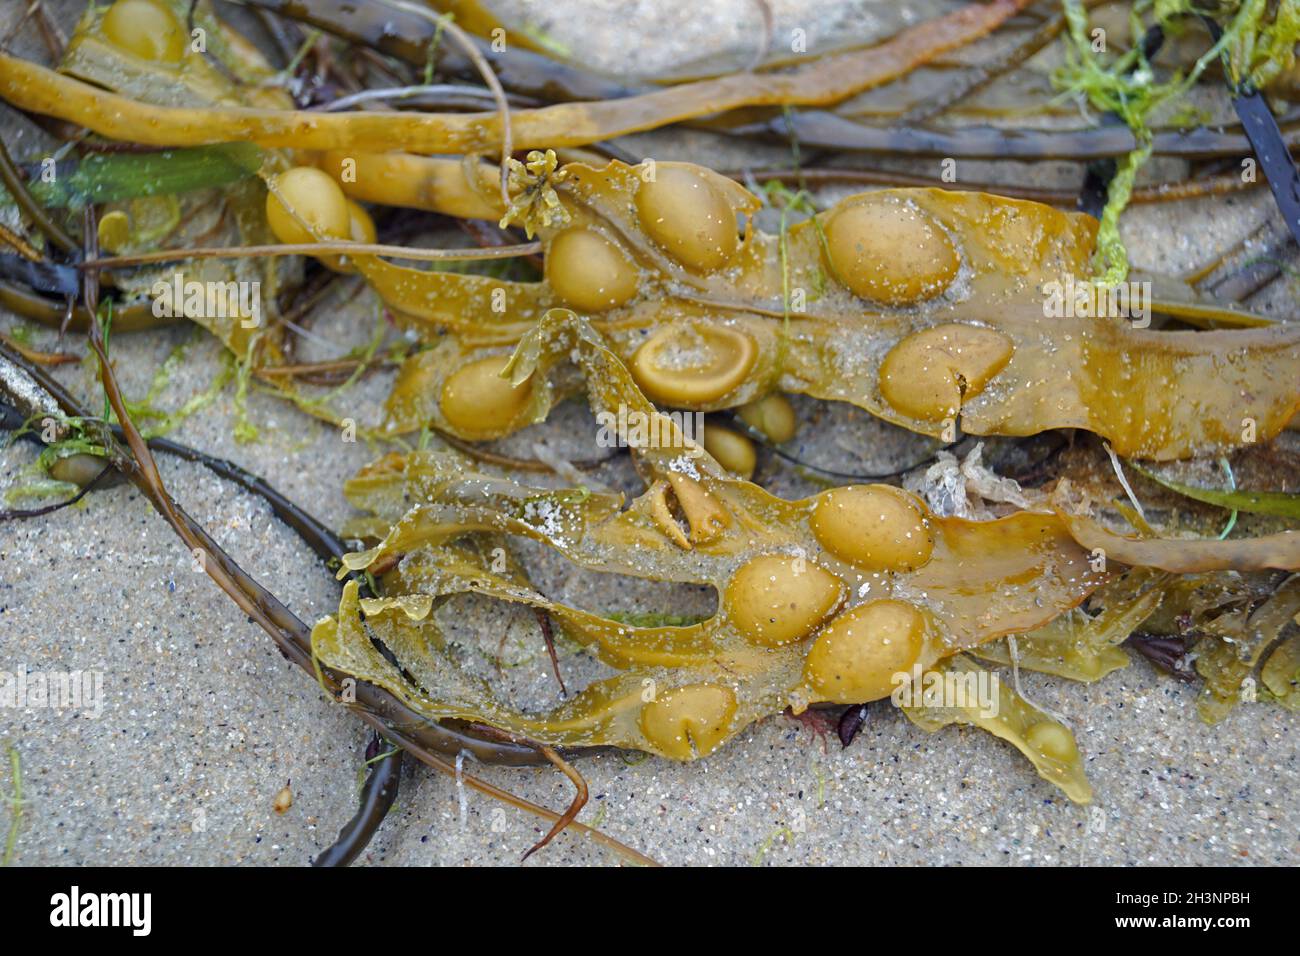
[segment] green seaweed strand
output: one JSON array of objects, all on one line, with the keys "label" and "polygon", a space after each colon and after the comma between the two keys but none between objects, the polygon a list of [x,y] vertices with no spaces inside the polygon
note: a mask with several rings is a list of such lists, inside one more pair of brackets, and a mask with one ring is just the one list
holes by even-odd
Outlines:
[{"label": "green seaweed strand", "polygon": [[1246,0],[1214,46],[1199,58],[1185,78],[1177,74],[1167,82],[1158,83],[1141,47],[1145,13],[1152,13],[1156,22],[1163,26],[1176,19],[1197,13],[1190,0],[1139,0],[1130,10],[1130,29],[1135,45],[1106,66],[1093,49],[1088,27],[1088,16],[1080,0],[1062,0],[1069,40],[1065,47],[1066,63],[1052,78],[1067,94],[1084,93],[1095,108],[1118,116],[1131,129],[1138,146],[1124,158],[1110,184],[1106,205],[1101,216],[1093,264],[1097,283],[1113,287],[1126,279],[1129,271],[1128,254],[1118,230],[1119,218],[1130,199],[1138,171],[1151,155],[1154,140],[1148,119],[1157,108],[1182,95],[1197,82],[1207,66],[1244,36],[1251,37],[1251,50],[1265,12],[1266,0]]},{"label": "green seaweed strand", "polygon": [[0,866],[9,866],[12,862],[26,802],[23,795],[20,755],[16,747],[10,745],[9,750],[13,795],[5,800],[10,806],[11,818],[3,856],[0,860]]},{"label": "green seaweed strand", "polygon": [[1295,64],[1295,48],[1300,39],[1300,0],[1279,0],[1272,22],[1261,25],[1266,5],[1265,0],[1250,0],[1243,9],[1243,14],[1249,9],[1249,16],[1235,33],[1231,42],[1223,54],[1227,75],[1234,88],[1246,90],[1258,90],[1267,87],[1280,75],[1291,70]]},{"label": "green seaweed strand", "polygon": [[173,430],[176,426],[213,402],[234,376],[234,366],[228,362],[223,362],[223,367],[205,390],[189,398],[176,410],[168,410],[158,407],[157,402],[175,372],[185,363],[188,350],[201,334],[196,332],[190,339],[175,346],[156,372],[145,396],[137,402],[127,402],[127,407],[134,421],[151,420],[158,423],[152,427],[142,430],[141,434],[146,438],[160,437]]}]

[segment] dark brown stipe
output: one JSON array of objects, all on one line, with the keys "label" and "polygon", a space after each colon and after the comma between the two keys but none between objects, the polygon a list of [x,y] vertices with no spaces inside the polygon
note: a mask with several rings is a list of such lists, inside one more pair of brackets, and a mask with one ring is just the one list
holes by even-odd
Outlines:
[{"label": "dark brown stipe", "polygon": [[378,734],[374,734],[367,749],[366,758],[371,764],[360,794],[358,811],[343,827],[334,843],[319,854],[312,863],[313,867],[344,867],[355,861],[370,843],[398,796],[403,763],[403,752],[396,748],[380,756],[378,750],[383,738]]}]

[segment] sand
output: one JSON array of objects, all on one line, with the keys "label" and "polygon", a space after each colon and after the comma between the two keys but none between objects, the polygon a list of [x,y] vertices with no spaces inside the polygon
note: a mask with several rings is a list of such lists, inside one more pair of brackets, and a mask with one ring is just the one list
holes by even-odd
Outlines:
[{"label": "sand", "polygon": [[[354,811],[366,730],[275,651],[269,639],[220,592],[133,487],[119,485],[49,517],[0,524],[0,671],[100,674],[99,708],[0,707],[0,747],[20,754],[25,801],[15,856],[17,864],[308,864]],[[1011,748],[975,729],[919,730],[886,703],[871,706],[864,731],[848,749],[782,716],[752,726],[711,758],[690,764],[607,755],[581,764],[592,796],[580,819],[668,864],[1082,864],[1295,864],[1300,853],[1298,716],[1265,705],[1243,706],[1214,728],[1196,719],[1194,691],[1139,661],[1091,686],[1026,673],[1027,693],[1072,720],[1097,797],[1091,809],[1072,805]],[[616,5],[598,0],[504,1],[495,5],[511,23],[527,18],[594,68],[621,75],[650,73],[751,49],[762,36],[757,5],[743,0],[704,4],[673,0]],[[260,440],[236,442],[233,394],[228,387],[211,405],[180,424],[170,437],[237,461],[334,526],[350,515],[341,481],[384,450],[353,442],[277,399],[254,392],[248,406]],[[370,865],[514,864],[545,828],[539,821],[408,762],[398,803],[362,860]],[[196,466],[162,459],[163,477],[178,499],[244,567],[308,622],[335,609],[339,587],[308,549],[256,499]],[[1229,247],[1276,213],[1264,190],[1211,201],[1133,208],[1124,221],[1133,259],[1141,267],[1178,272]],[[171,408],[207,387],[222,365],[214,339],[182,328],[114,338],[115,366],[129,394],[142,396],[159,364],[180,344],[189,350],[157,402]],[[799,451],[833,467],[876,467],[912,454],[915,440],[855,412],[799,402],[807,427]],[[943,5],[815,2],[772,2],[778,44],[801,28],[812,50],[820,43],[886,33]],[[472,600],[460,615],[466,639],[493,649],[505,628],[513,657],[508,680],[521,699],[552,704],[559,696],[527,618]],[[579,574],[543,558],[537,571],[555,596],[592,608],[708,610],[709,595]],[[632,152],[732,166],[788,163],[788,150],[690,133],[630,137]],[[323,355],[363,340],[375,303],[365,294],[317,319],[305,354]],[[487,768],[466,768],[535,802],[562,809],[571,788],[555,771]],[[586,411],[572,407],[506,446],[518,451],[541,439],[572,452],[595,445]],[[526,865],[610,864],[618,858],[582,836],[566,833]],[[1010,168],[970,163],[960,177],[1078,184],[1059,164]],[[381,374],[345,394],[339,407],[371,420],[388,384]],[[36,451],[23,441],[0,450],[0,491],[21,482]],[[1295,317],[1295,284],[1284,278],[1254,305],[1285,318]],[[102,401],[89,366],[60,368],[59,377],[94,408]],[[777,462],[766,462],[759,476],[786,495],[814,488]],[[28,155],[33,129],[5,110],[0,127],[14,151]],[[591,662],[564,649],[565,673],[583,674]],[[295,798],[287,813],[273,812],[274,797],[288,783]],[[631,485],[625,464],[600,475],[609,483]],[[15,49],[37,56],[34,37],[23,35]],[[52,348],[53,336],[37,331],[33,344]],[[4,760],[0,791],[12,786]]]}]

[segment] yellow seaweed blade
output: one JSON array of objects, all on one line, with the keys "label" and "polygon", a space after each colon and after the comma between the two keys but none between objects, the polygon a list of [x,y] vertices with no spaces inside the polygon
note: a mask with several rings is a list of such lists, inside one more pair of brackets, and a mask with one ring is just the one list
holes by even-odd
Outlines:
[{"label": "yellow seaweed blade", "polygon": [[948,688],[970,688],[988,673],[960,654],[938,665],[932,672],[945,678],[951,675],[962,679],[961,683],[948,681],[934,706],[923,701],[901,708],[917,725],[931,732],[949,724],[962,723],[976,726],[1012,744],[1028,758],[1042,777],[1059,788],[1074,802],[1087,805],[1092,799],[1092,790],[1084,772],[1083,761],[1072,733],[1061,723],[1030,704],[994,675],[996,694],[991,707],[982,706],[990,701],[984,695],[971,691],[957,694],[957,700],[942,700],[951,692]]}]

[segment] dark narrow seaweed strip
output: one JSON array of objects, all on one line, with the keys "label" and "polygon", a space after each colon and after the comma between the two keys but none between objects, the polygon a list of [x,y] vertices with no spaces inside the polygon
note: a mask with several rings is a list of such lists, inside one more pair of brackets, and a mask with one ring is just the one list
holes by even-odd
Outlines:
[{"label": "dark narrow seaweed strip", "polygon": [[[422,718],[389,692],[363,681],[355,681],[355,697],[344,705],[368,725],[430,767],[462,780],[480,792],[555,823],[548,838],[568,825],[638,864],[657,865],[654,860],[603,833],[573,820],[586,796],[581,777],[551,747],[524,743],[533,759],[523,759],[504,745],[467,737]],[[204,570],[250,619],[262,627],[286,659],[316,676],[332,696],[343,685],[331,670],[317,667],[310,646],[310,633],[304,623],[244,571],[172,497],[160,478],[155,460],[133,423],[106,352],[104,331],[95,320],[90,327],[90,344],[100,363],[100,378],[107,401],[119,417],[129,445],[126,449],[94,418],[85,421],[112,462],[135,485],[186,546],[207,557]],[[445,757],[463,750],[487,762],[515,765],[536,765],[538,754],[563,770],[583,790],[562,815],[469,774],[463,776]],[[87,419],[77,402],[41,369],[32,366],[0,340],[0,356],[10,367],[0,366],[0,384],[30,417],[53,403],[68,415]],[[87,269],[82,293],[88,314],[97,316],[99,289],[97,269]],[[95,210],[89,206],[84,212],[85,258],[96,258]],[[606,752],[608,747],[576,749],[574,757]],[[459,737],[464,745],[451,750],[442,749]]]},{"label": "dark narrow seaweed strip", "polygon": [[[1280,233],[1267,221],[1257,227],[1235,245],[1192,273],[1190,280],[1195,289],[1223,301],[1242,301],[1259,291],[1277,278],[1284,270],[1282,260],[1296,243],[1287,229]],[[1244,250],[1262,245],[1260,251],[1249,258],[1244,258]],[[1230,271],[1225,271],[1225,262],[1245,259]]]},{"label": "dark narrow seaweed strip", "polygon": [[[331,565],[351,550],[333,530],[279,492],[264,479],[231,462],[165,438],[148,439],[149,447],[203,466],[217,475],[236,484],[267,502],[276,517],[289,527],[332,570],[336,569]],[[460,747],[445,752],[453,753],[463,749],[472,749],[470,742],[480,741],[472,735],[446,727],[441,727]],[[354,574],[363,589],[368,592],[369,588],[363,576]],[[114,436],[120,439],[123,431],[120,426],[113,426]],[[565,751],[568,756],[583,755],[583,750]],[[521,748],[517,753],[521,754],[528,748]]]},{"label": "dark narrow seaweed strip", "polygon": [[[232,482],[266,501],[278,519],[287,526],[324,562],[338,561],[350,550],[330,528],[279,492],[265,480],[231,461],[219,458],[166,438],[156,437],[146,440],[150,449],[201,465],[219,477]],[[116,440],[123,441],[124,435],[120,424],[110,428]],[[39,436],[31,431],[24,435],[40,443]]]},{"label": "dark narrow seaweed strip", "polygon": [[[302,325],[310,313],[346,278],[357,278],[342,276],[327,269],[323,269],[309,277],[307,282],[293,290],[294,298],[283,307],[276,324],[289,326]],[[296,336],[287,336],[285,344],[283,348],[286,362],[296,361],[295,351]]]},{"label": "dark narrow seaweed strip", "polygon": [[1283,273],[1280,264],[1274,259],[1255,260],[1207,290],[1216,298],[1227,301],[1241,301],[1250,297],[1277,279]]},{"label": "dark narrow seaweed strip", "polygon": [[80,255],[79,245],[52,219],[32,196],[25,183],[4,142],[0,136],[0,181],[29,220],[57,247],[74,258]]},{"label": "dark narrow seaweed strip", "polygon": [[7,31],[0,39],[0,51],[7,52],[11,44],[31,17],[40,8],[35,4],[29,4],[9,27]]},{"label": "dark narrow seaweed strip", "polygon": [[[718,170],[722,174],[741,183],[777,180],[787,185],[836,183],[891,186],[948,187],[937,174],[928,176],[896,170],[859,168],[805,167],[799,170],[774,168]],[[1161,183],[1136,188],[1130,200],[1130,205],[1216,195],[1249,189],[1258,184],[1244,183],[1237,172],[1228,175],[1185,180],[1178,183]],[[1067,190],[1018,185],[1013,183],[963,182],[964,189],[1060,206],[1076,205],[1078,198],[1077,193]]]},{"label": "dark narrow seaweed strip", "polygon": [[[421,69],[427,63],[428,45],[434,36],[434,26],[426,20],[398,10],[386,8],[363,9],[368,5],[350,0],[244,0],[248,4],[309,25],[354,44],[365,46]],[[479,38],[473,38],[506,89],[553,102],[575,100],[605,100],[631,96],[646,89],[629,86],[508,43],[505,52],[497,52]],[[446,74],[477,79],[478,73],[465,55],[449,44],[440,47],[440,66]]]},{"label": "dark narrow seaweed strip", "polygon": [[[334,843],[319,854],[312,863],[312,867],[342,867],[350,865],[367,847],[398,796],[403,760],[403,751],[397,749],[378,758],[371,766],[361,790],[358,812],[344,825]],[[367,760],[374,759],[381,737],[376,733],[367,749]]]},{"label": "dark narrow seaweed strip", "polygon": [[877,481],[890,478],[896,478],[922,466],[936,461],[939,452],[954,449],[966,436],[960,436],[954,441],[940,447],[923,459],[909,464],[896,470],[882,473],[848,473],[822,467],[805,461],[779,447],[758,430],[752,427],[730,411],[718,414],[727,422],[728,426],[746,435],[757,444],[773,453],[787,462],[829,477],[851,481]]},{"label": "dark narrow seaweed strip", "polygon": [[296,27],[292,28],[293,33],[298,33],[296,37],[292,34],[289,26],[283,20],[266,9],[253,7],[252,12],[270,43],[278,55],[277,69],[283,70],[291,63],[295,54],[303,39]]},{"label": "dark narrow seaweed strip", "polygon": [[[1064,131],[998,128],[986,125],[973,125],[950,130],[943,129],[864,126],[828,111],[793,111],[788,119],[781,115],[755,122],[716,126],[717,131],[734,136],[766,138],[785,143],[793,131],[803,146],[872,153],[978,159],[1070,159],[1082,161],[1127,155],[1137,147],[1136,139],[1127,127],[1098,127]],[[1185,131],[1164,130],[1153,137],[1154,154],[1192,159],[1245,154],[1251,150],[1248,138],[1239,133],[1201,127]],[[1300,142],[1300,131],[1289,121],[1282,138],[1289,148]]]},{"label": "dark narrow seaweed strip", "polygon": [[[100,378],[107,402],[119,418],[129,444],[125,449],[102,428],[99,437],[110,458],[126,474],[187,547],[205,557],[204,570],[238,606],[271,637],[285,656],[306,670],[309,666],[332,693],[342,684],[331,670],[318,668],[310,652],[310,635],[302,621],[245,572],[170,495],[158,472],[156,462],[133,422],[106,351],[104,331],[97,321],[90,324],[90,345],[99,361]],[[428,765],[448,774],[458,773],[447,761],[414,741],[399,727],[362,702],[363,683],[358,682],[356,699],[348,708],[392,741],[407,748]],[[479,778],[469,778],[477,788],[565,826],[572,821],[573,808],[559,815],[508,793]],[[86,270],[82,296],[89,315],[98,315],[99,282],[95,268]],[[95,261],[97,255],[95,209],[86,207],[83,228],[85,259]],[[635,851],[587,827],[583,830],[634,858],[647,859]],[[424,720],[416,725],[423,734],[434,730],[437,725]],[[549,748],[542,747],[543,755],[553,764],[557,760]],[[392,696],[372,688],[379,699]]]},{"label": "dark narrow seaweed strip", "polygon": [[106,464],[96,476],[84,486],[71,498],[49,505],[33,509],[17,509],[5,511],[0,511],[0,521],[31,518],[47,515],[76,504],[98,485],[109,474],[115,470],[113,464]]},{"label": "dark narrow seaweed strip", "polygon": [[0,253],[0,278],[24,283],[34,291],[57,294],[61,296],[76,295],[80,282],[78,271],[72,266],[45,261],[34,262],[16,254]]},{"label": "dark narrow seaweed strip", "polygon": [[577,816],[589,800],[588,784],[579,771],[561,757],[554,748],[542,745],[538,748],[551,764],[562,772],[568,778],[575,788],[575,794],[569,805],[544,836],[530,847],[520,858],[521,863],[546,846],[568,826],[575,821]]},{"label": "dark narrow seaweed strip", "polygon": [[[527,459],[504,455],[482,447],[480,443],[467,441],[435,427],[430,430],[438,435],[440,439],[453,448],[477,460],[502,467],[532,472],[547,473],[555,473],[554,467],[538,459]],[[621,450],[617,449],[598,459],[588,459],[568,462],[575,468],[581,471],[593,470],[619,456]]]},{"label": "dark narrow seaweed strip", "polygon": [[534,612],[543,635],[545,644],[555,676],[560,687],[562,696],[567,697],[568,693],[566,686],[560,672],[557,652],[554,640],[553,626],[548,612],[543,608],[535,607]]},{"label": "dark narrow seaweed strip", "polygon": [[[429,87],[427,91],[387,97],[372,96],[373,90],[364,90],[354,103],[350,96],[341,96],[334,99],[317,100],[305,108],[320,112],[345,110],[362,102],[382,104],[385,108],[395,110],[413,110],[433,112],[482,112],[495,110],[495,101],[486,89],[445,84],[443,89],[437,86]],[[512,108],[532,108],[543,105],[543,101],[513,93],[507,93],[507,101]]]},{"label": "dark narrow seaweed strip", "polygon": [[[1279,211],[1292,236],[1300,243],[1300,176],[1290,155],[1288,142],[1284,137],[1277,121],[1262,94],[1248,85],[1232,88],[1230,79],[1230,91],[1234,108],[1241,122],[1243,130],[1265,175]],[[1216,43],[1221,39],[1222,31],[1218,23],[1204,14],[1201,18]]]},{"label": "dark narrow seaweed strip", "polygon": [[[220,477],[230,481],[267,502],[278,519],[292,529],[299,538],[324,562],[337,561],[350,550],[330,528],[280,493],[264,479],[231,462],[165,438],[152,438],[147,441],[150,448],[201,465]],[[122,438],[121,426],[113,426],[115,437]]]},{"label": "dark narrow seaweed strip", "polygon": [[[149,439],[149,447],[204,466],[219,476],[236,483],[266,501],[278,518],[287,525],[325,562],[338,558],[349,550],[331,529],[286,498],[264,480],[232,462],[218,458],[165,438]],[[453,728],[438,727],[446,736],[446,748],[442,752],[453,754],[484,742],[472,735]],[[37,379],[64,409],[70,417],[84,417],[73,398],[58,387],[52,379],[43,376]],[[0,342],[0,354],[12,361],[22,358]],[[310,632],[300,620],[296,625],[306,633],[306,644],[309,653]],[[519,748],[512,756],[519,757],[533,753],[526,748]],[[113,426],[111,433],[119,440],[122,435],[121,426]],[[579,750],[565,752],[570,756],[583,756],[585,751]],[[39,442],[39,437],[32,432],[25,435]],[[476,756],[492,763],[492,757],[483,758],[476,750]],[[541,761],[533,760],[524,762],[530,765]]]},{"label": "dark narrow seaweed strip", "polygon": [[985,88],[994,81],[1020,66],[1054,40],[1061,32],[1065,24],[1064,13],[1058,13],[1042,21],[1025,41],[985,63],[970,68],[954,88],[934,100],[916,105],[904,113],[899,120],[899,126],[910,126],[924,122],[946,112],[957,104]]},{"label": "dark narrow seaweed strip", "polygon": [[1292,236],[1300,243],[1300,177],[1278,124],[1265,99],[1257,90],[1233,96],[1233,105],[1242,122],[1246,136],[1250,141],[1278,208]]},{"label": "dark narrow seaweed strip", "polygon": [[[304,543],[332,570],[348,549],[340,538],[325,524],[281,494],[266,481],[236,464],[167,439],[149,439],[150,448],[199,464],[220,477],[233,482],[267,502],[279,520],[291,528]],[[372,767],[363,786],[358,811],[342,828],[336,841],[312,863],[318,867],[347,866],[366,848],[396,798],[402,763],[401,750],[395,750],[393,754]],[[369,581],[364,574],[353,572],[347,576],[356,579],[364,596],[372,596]],[[385,646],[377,645],[377,649],[397,667],[397,662]],[[114,427],[115,436],[121,438],[121,426]]]},{"label": "dark narrow seaweed strip", "polygon": [[[67,314],[66,303],[52,301],[29,290],[0,280],[0,305],[23,317],[56,330],[62,329]],[[143,300],[128,306],[114,306],[113,332],[124,332],[165,327],[188,321],[184,315],[158,317],[153,314],[151,301]],[[87,326],[88,317],[83,307],[77,305],[73,312],[71,321],[67,327],[75,331],[84,331]]]},{"label": "dark narrow seaweed strip", "polygon": [[43,1],[35,4],[37,26],[51,59],[56,62],[61,61],[65,52],[67,41],[59,27],[52,19]]},{"label": "dark narrow seaweed strip", "polygon": [[[535,766],[545,762],[533,748],[502,742],[489,742],[458,729],[429,722],[389,692],[367,682],[357,680],[355,688],[356,702],[347,706],[381,732],[395,732],[394,742],[408,749],[433,752],[450,757],[466,749],[483,762],[515,766]],[[310,648],[310,628],[236,564],[178,504],[172,502],[180,521],[239,585],[243,593],[273,625],[266,628],[285,658],[313,676],[317,673]],[[55,401],[69,418],[90,418],[76,399],[42,369],[33,366],[0,341],[0,357],[25,372]],[[114,461],[125,464],[127,477],[135,482],[138,478],[112,432],[105,429],[105,442],[117,449]],[[564,753],[571,758],[605,751],[609,748],[578,748]],[[337,694],[340,683],[326,670],[327,684],[332,681],[331,691]]]},{"label": "dark narrow seaweed strip", "polygon": [[609,158],[618,160],[628,165],[639,165],[645,157],[640,153],[634,153],[618,144],[616,140],[600,140],[589,144],[588,148]]},{"label": "dark narrow seaweed strip", "polygon": [[1212,284],[1206,284],[1203,289],[1219,300],[1241,302],[1260,291],[1282,275],[1283,267],[1280,257],[1293,246],[1295,241],[1288,231],[1279,241],[1273,243],[1259,256],[1248,261],[1239,269],[1221,278]]},{"label": "dark narrow seaweed strip", "polygon": [[[228,82],[235,88],[242,86],[243,82],[239,77],[235,75],[227,65],[208,48],[206,44],[201,44],[198,49],[201,57]],[[193,36],[195,29],[195,17],[198,0],[189,0],[185,29],[187,35]]]}]

